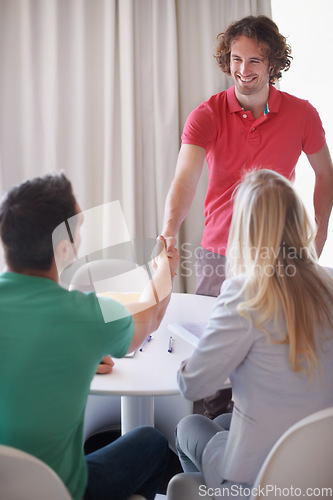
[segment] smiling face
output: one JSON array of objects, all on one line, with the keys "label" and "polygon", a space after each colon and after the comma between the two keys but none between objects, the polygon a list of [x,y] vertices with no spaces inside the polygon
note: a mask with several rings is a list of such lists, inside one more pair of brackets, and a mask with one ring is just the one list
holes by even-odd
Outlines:
[{"label": "smiling face", "polygon": [[255,40],[244,36],[240,36],[231,44],[230,63],[230,72],[235,84],[237,97],[254,95],[267,93],[269,88],[269,63],[265,53],[258,45]]}]

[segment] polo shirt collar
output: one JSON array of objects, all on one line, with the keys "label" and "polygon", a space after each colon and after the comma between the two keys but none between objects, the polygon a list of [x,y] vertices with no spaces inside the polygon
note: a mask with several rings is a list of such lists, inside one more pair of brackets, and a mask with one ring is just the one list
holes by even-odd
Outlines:
[{"label": "polo shirt collar", "polygon": [[270,87],[270,91],[267,106],[268,104],[268,108],[269,112],[278,112],[280,107],[281,99],[281,94],[279,90],[273,85],[271,83]]},{"label": "polo shirt collar", "polygon": [[236,97],[235,92],[235,85],[233,85],[226,91],[227,95],[228,108],[230,113],[234,113],[237,112],[242,111],[242,108],[239,103]]},{"label": "polo shirt collar", "polygon": [[[281,97],[280,91],[276,89],[274,85],[270,85],[270,91],[268,101],[265,110],[265,114],[269,114],[271,112],[278,112],[280,107]],[[230,113],[234,113],[236,112],[243,111],[243,109],[240,105],[236,97],[235,92],[235,84],[226,91],[227,95],[228,108]]]}]

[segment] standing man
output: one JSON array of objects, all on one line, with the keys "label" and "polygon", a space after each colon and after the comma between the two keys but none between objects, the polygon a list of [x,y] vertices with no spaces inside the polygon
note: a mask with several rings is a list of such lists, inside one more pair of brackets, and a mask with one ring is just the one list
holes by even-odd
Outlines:
[{"label": "standing man", "polygon": [[244,172],[254,168],[267,168],[277,171],[289,179],[294,180],[296,163],[302,151],[306,154],[315,173],[314,206],[318,231],[316,241],[318,256],[322,251],[327,235],[327,230],[333,199],[333,174],[332,163],[326,142],[325,135],[318,113],[309,102],[277,90],[273,85],[281,76],[281,72],[288,70],[291,62],[290,48],[272,20],[265,16],[250,16],[230,25],[225,32],[218,36],[218,45],[215,57],[222,71],[232,76],[234,84],[231,88],[215,95],[192,111],[185,123],[175,176],[167,197],[162,235],[166,238],[168,253],[172,253],[180,226],[189,212],[206,157],[209,170],[209,183],[204,205],[205,226],[200,251],[197,256],[196,268],[198,273],[196,293],[217,296],[224,278],[220,267],[224,268],[226,248],[233,207],[232,195]]}]

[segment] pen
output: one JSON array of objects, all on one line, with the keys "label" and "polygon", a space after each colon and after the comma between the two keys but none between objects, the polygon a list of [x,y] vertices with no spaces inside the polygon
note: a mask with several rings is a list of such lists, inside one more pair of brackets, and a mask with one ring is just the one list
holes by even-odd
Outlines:
[{"label": "pen", "polygon": [[173,340],[172,336],[169,337],[168,352],[171,353],[172,353],[173,349],[172,344],[173,344]]},{"label": "pen", "polygon": [[148,342],[150,342],[152,338],[152,335],[149,335],[144,342],[139,350],[142,352],[144,349],[144,348]]}]

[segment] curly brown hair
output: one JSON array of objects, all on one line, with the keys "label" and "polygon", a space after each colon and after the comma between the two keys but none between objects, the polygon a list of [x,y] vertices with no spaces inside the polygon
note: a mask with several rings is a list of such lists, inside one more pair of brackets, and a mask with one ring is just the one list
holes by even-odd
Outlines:
[{"label": "curly brown hair", "polygon": [[230,74],[230,60],[231,46],[234,40],[241,36],[245,36],[255,40],[268,57],[270,69],[270,83],[275,83],[282,75],[282,71],[287,71],[290,66],[292,58],[291,53],[291,48],[286,42],[286,38],[280,34],[278,27],[271,19],[263,15],[257,16],[248,16],[231,24],[224,33],[220,33],[217,37],[218,43],[214,56],[223,72]]}]

